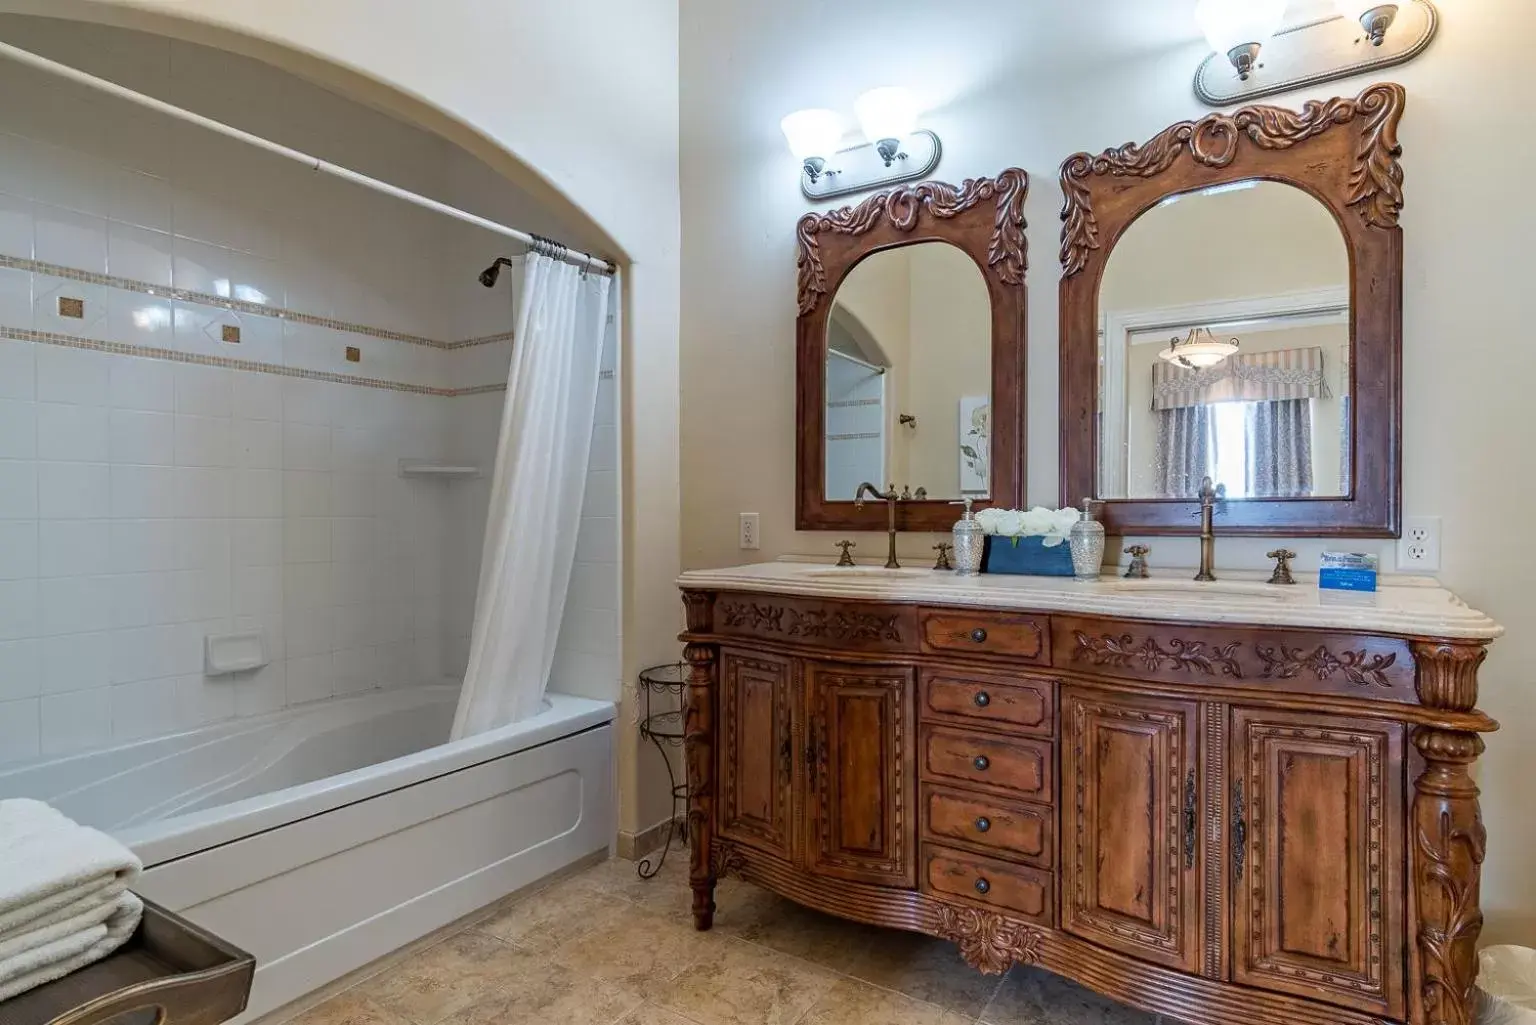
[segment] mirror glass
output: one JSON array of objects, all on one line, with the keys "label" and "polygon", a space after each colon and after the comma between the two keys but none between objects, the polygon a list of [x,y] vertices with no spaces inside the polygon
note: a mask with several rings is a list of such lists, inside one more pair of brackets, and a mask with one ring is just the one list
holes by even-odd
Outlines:
[{"label": "mirror glass", "polygon": [[949,243],[930,241],[883,250],[866,257],[852,269],[839,286],[829,318],[825,367],[825,498],[834,501],[852,500],[860,483],[868,481],[883,490],[890,484],[913,497],[934,500],[987,496],[989,488],[992,308],[981,271],[967,254]]},{"label": "mirror glass", "polygon": [[1169,197],[1133,222],[1111,252],[1099,294],[1099,498],[1191,500],[1208,474],[1233,500],[1350,496],[1350,330],[1349,259],[1344,237],[1325,205],[1294,186],[1255,179]]}]

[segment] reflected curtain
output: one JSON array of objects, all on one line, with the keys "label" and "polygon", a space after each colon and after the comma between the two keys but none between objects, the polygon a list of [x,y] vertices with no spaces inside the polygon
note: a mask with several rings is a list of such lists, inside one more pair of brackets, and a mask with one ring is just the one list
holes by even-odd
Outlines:
[{"label": "reflected curtain", "polygon": [[457,740],[537,713],[551,672],[573,565],[597,402],[610,279],[531,251],[525,261],[481,562],[468,666],[451,733]]},{"label": "reflected curtain", "polygon": [[1188,498],[1198,493],[1202,478],[1211,474],[1214,460],[1211,406],[1200,404],[1160,410],[1158,414],[1158,429],[1156,478],[1159,498]]},{"label": "reflected curtain", "polygon": [[1287,399],[1278,401],[1256,402],[1250,405],[1247,418],[1248,451],[1247,468],[1247,495],[1256,498],[1311,496],[1314,487],[1312,461],[1311,412],[1310,399]]}]

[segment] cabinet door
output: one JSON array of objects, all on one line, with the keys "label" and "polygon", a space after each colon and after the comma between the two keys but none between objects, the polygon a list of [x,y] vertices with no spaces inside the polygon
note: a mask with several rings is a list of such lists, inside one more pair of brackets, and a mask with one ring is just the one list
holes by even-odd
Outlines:
[{"label": "cabinet door", "polygon": [[1393,1018],[1403,1017],[1401,860],[1404,801],[1403,726],[1371,720],[1242,708],[1233,710],[1231,778],[1232,788],[1234,915],[1232,922],[1233,980],[1241,984],[1329,1000]]},{"label": "cabinet door", "polygon": [[914,681],[911,669],[813,662],[806,663],[809,784],[807,808],[809,868],[819,874],[868,883],[909,887],[916,886],[916,787],[915,780]]},{"label": "cabinet door", "polygon": [[1197,707],[1193,702],[1125,695],[1075,686],[1064,689],[1061,705],[1063,920],[1068,932],[1148,961],[1191,972],[1199,970],[1200,838],[1196,820],[1200,784],[1196,761]]},{"label": "cabinet door", "polygon": [[724,649],[721,654],[720,697],[719,832],[722,837],[742,842],[787,859],[792,856],[792,831],[794,662],[775,656]]}]

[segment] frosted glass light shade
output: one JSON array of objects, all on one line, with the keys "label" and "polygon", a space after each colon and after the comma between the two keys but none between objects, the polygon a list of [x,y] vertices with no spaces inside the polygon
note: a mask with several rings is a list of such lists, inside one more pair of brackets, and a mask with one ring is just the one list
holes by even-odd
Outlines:
[{"label": "frosted glass light shade", "polygon": [[1224,342],[1216,339],[1208,328],[1198,327],[1193,329],[1185,339],[1174,338],[1168,347],[1158,353],[1160,359],[1187,369],[1203,369],[1216,365],[1239,351],[1240,344],[1236,337]]},{"label": "frosted glass light shade", "polygon": [[807,109],[792,113],[781,120],[781,128],[794,156],[802,161],[813,158],[829,158],[836,152],[844,134],[843,118],[836,112],[826,109]]},{"label": "frosted glass light shade", "polygon": [[1217,53],[1226,54],[1235,48],[1256,44],[1263,45],[1282,25],[1287,0],[1198,0],[1195,13],[1197,21],[1211,46]]},{"label": "frosted glass light shade", "polygon": [[882,87],[865,92],[855,102],[855,112],[864,136],[871,142],[889,139],[902,140],[915,129],[918,111],[915,99],[906,89],[898,87]]}]

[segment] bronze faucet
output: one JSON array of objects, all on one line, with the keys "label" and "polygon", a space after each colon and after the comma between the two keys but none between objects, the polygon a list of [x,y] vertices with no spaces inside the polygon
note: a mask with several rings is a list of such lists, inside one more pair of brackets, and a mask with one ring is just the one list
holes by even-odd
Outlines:
[{"label": "bronze faucet", "polygon": [[887,502],[888,515],[888,533],[889,539],[888,558],[885,569],[897,569],[901,568],[897,559],[896,548],[897,529],[896,524],[896,503],[902,499],[893,482],[884,494],[872,483],[862,482],[856,491],[854,502],[856,509],[863,509],[866,491],[871,497]]},{"label": "bronze faucet", "polygon": [[1214,573],[1214,562],[1215,540],[1213,521],[1216,504],[1225,500],[1225,485],[1214,485],[1211,476],[1205,476],[1202,480],[1199,493],[1201,526],[1200,531],[1200,568],[1194,580],[1200,582],[1213,582],[1217,579]]}]

